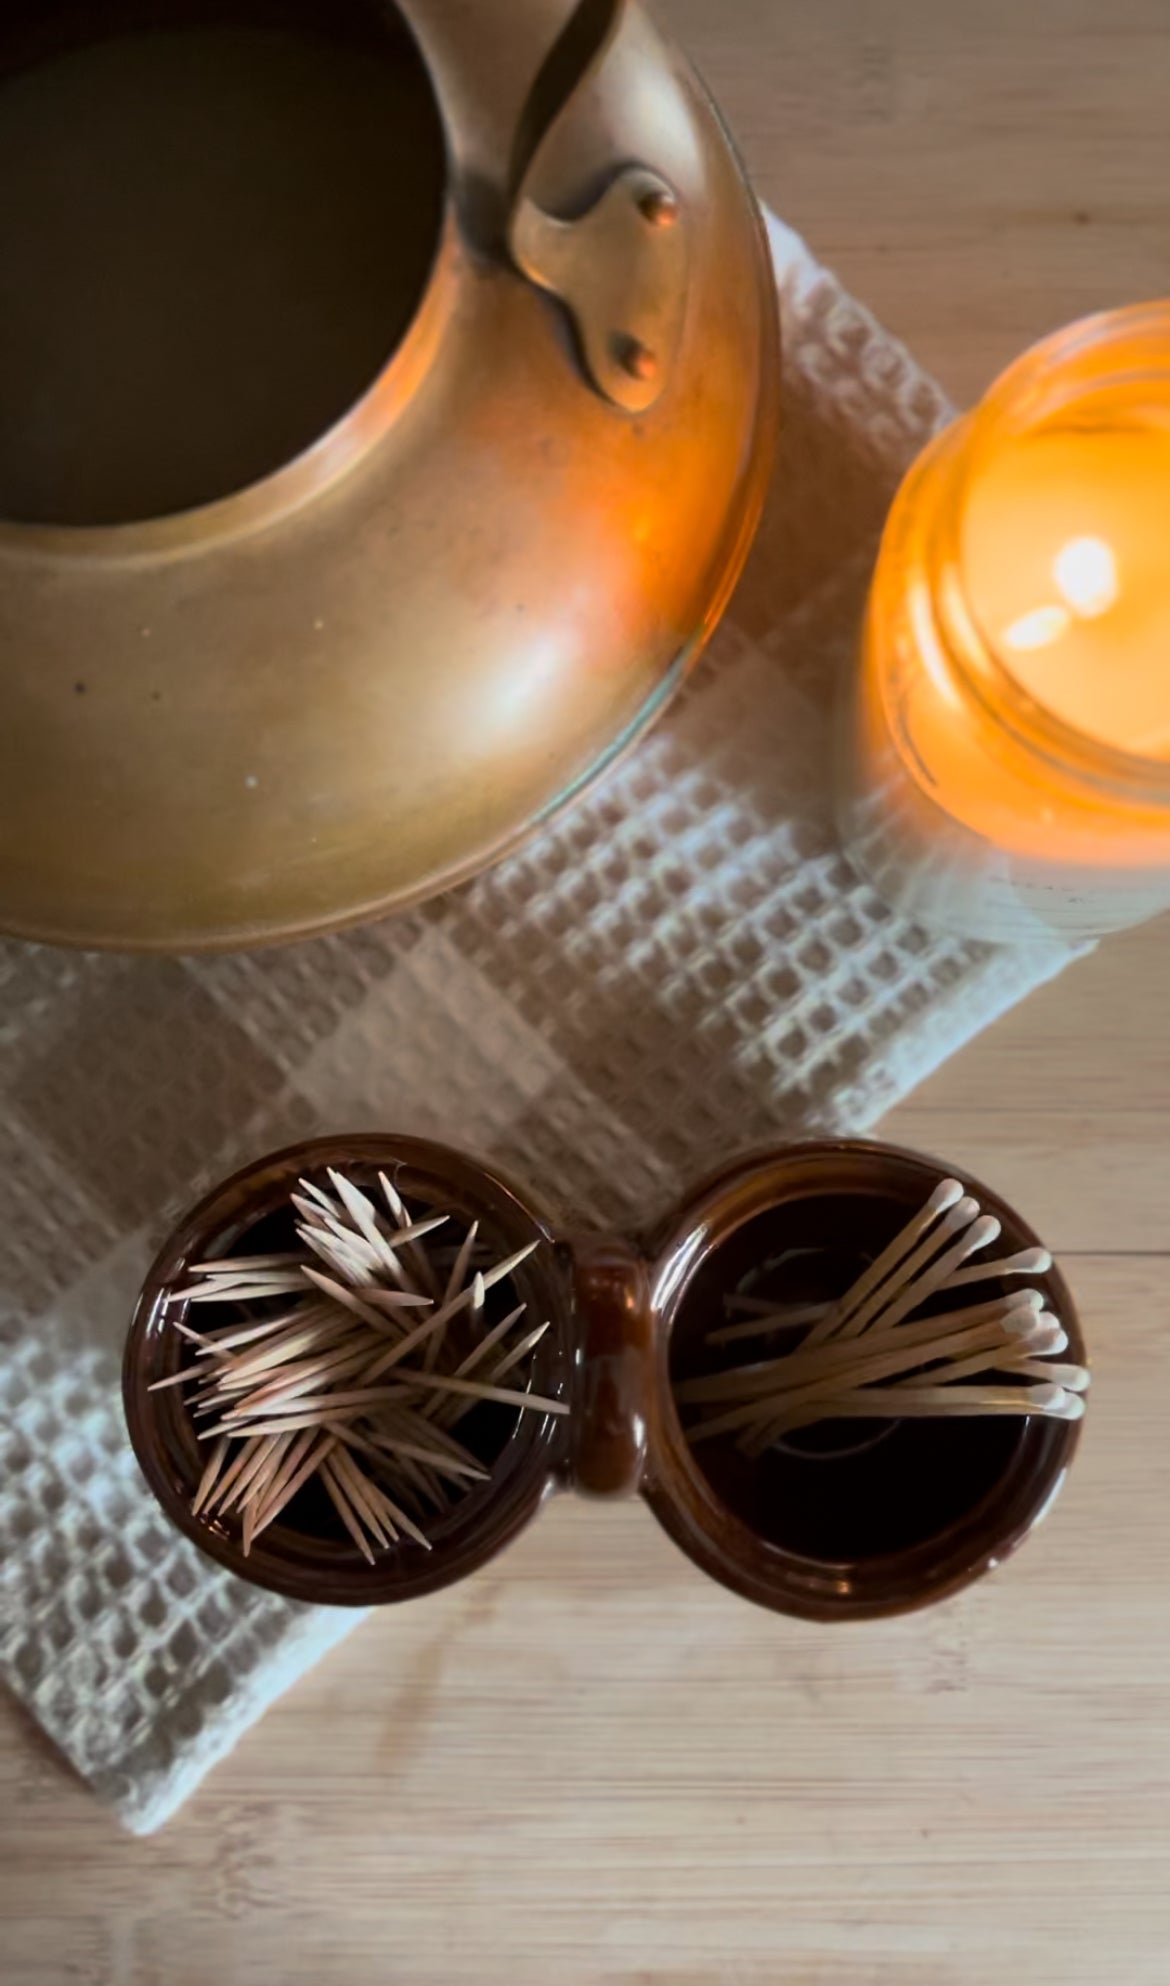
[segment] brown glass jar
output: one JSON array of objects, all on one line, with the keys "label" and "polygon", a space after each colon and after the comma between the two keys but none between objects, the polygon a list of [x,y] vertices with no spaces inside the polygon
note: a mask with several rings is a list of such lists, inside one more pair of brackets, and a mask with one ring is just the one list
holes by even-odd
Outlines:
[{"label": "brown glass jar", "polygon": [[[858,1139],[806,1142],[737,1159],[697,1189],[644,1248],[618,1237],[566,1234],[538,1198],[462,1152],[408,1137],[350,1136],[302,1144],[256,1163],[216,1189],[178,1225],[153,1264],[131,1324],[124,1361],[124,1398],[131,1441],[151,1488],[168,1515],[194,1542],[238,1575],[303,1601],[364,1606],[415,1597],[461,1579],[504,1548],[557,1486],[602,1496],[640,1492],[666,1530],[697,1565],[745,1597],[780,1612],[827,1620],[893,1614],[951,1594],[1006,1558],[1048,1510],[1076,1450],[1078,1424],[1037,1418],[867,1423],[751,1460],[690,1447],[675,1405],[673,1384],[691,1370],[723,1294],[752,1271],[763,1294],[813,1301],[838,1295],[949,1171],[913,1152]],[[179,1367],[182,1340],[167,1324],[166,1298],[195,1262],[230,1249],[280,1209],[299,1176],[328,1165],[357,1177],[393,1166],[407,1203],[443,1205],[470,1219],[506,1253],[536,1238],[548,1243],[517,1270],[518,1294],[554,1325],[536,1349],[535,1389],[570,1402],[569,1416],[500,1412],[491,1441],[492,1475],[431,1528],[432,1552],[404,1549],[368,1565],[349,1542],[276,1523],[258,1539],[248,1560],[227,1524],[190,1515],[202,1458],[177,1389],[148,1390]],[[999,1196],[963,1172],[966,1186],[1003,1225],[997,1255],[1037,1245],[1037,1236]],[[1084,1361],[1084,1344],[1070,1292],[1057,1269],[1035,1278],[1068,1334],[1070,1359]]]}]

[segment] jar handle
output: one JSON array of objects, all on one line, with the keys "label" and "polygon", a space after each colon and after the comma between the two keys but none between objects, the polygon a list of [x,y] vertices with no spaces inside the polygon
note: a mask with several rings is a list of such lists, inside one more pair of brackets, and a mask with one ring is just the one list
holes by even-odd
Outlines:
[{"label": "jar handle", "polygon": [[593,201],[569,220],[547,213],[529,191],[538,152],[557,120],[612,45],[627,12],[625,0],[431,0],[400,0],[431,69],[444,114],[458,210],[466,236],[486,253],[506,255],[530,282],[555,296],[571,317],[582,366],[599,394],[628,413],[644,412],[663,391],[681,335],[685,308],[688,232],[678,191],[648,165],[626,159],[616,164],[599,194],[594,191],[607,160],[583,154],[580,187]]},{"label": "jar handle", "polygon": [[575,1333],[571,1397],[569,1475],[575,1490],[592,1496],[628,1496],[639,1490],[645,1461],[654,1388],[654,1332],[646,1262],[634,1247],[616,1236],[573,1236],[567,1243],[571,1259]]}]

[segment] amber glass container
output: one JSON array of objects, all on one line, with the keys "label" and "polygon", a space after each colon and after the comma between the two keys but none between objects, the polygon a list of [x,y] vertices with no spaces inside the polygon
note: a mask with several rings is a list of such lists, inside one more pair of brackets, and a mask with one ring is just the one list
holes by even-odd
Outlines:
[{"label": "amber glass container", "polygon": [[1110,312],[1070,326],[1027,352],[995,383],[981,404],[929,444],[906,478],[890,512],[874,577],[859,655],[844,701],[839,815],[849,850],[888,902],[942,930],[997,940],[1081,940],[1132,925],[1170,906],[1170,696],[1165,657],[1170,601],[1164,546],[1170,506],[1170,302]]},{"label": "amber glass container", "polygon": [[[305,1601],[366,1605],[415,1597],[464,1577],[505,1546],[558,1486],[600,1496],[640,1493],[667,1531],[700,1568],[747,1598],[780,1612],[828,1621],[896,1613],[951,1594],[1001,1561],[1026,1537],[1058,1491],[1077,1445],[1077,1424],[1038,1419],[850,1423],[754,1461],[691,1449],[674,1403],[673,1385],[700,1368],[723,1295],[749,1279],[759,1294],[803,1301],[838,1295],[946,1175],[934,1160],[890,1146],[846,1140],[798,1144],[738,1160],[697,1190],[643,1248],[616,1236],[567,1234],[533,1194],[462,1153],[416,1139],[359,1135],[305,1144],[259,1162],[218,1188],[176,1227],[153,1266],[137,1306],[124,1353],[124,1397],[131,1440],[151,1488],[169,1517],[196,1543],[238,1575]],[[329,1164],[357,1179],[393,1165],[407,1204],[453,1208],[507,1252],[538,1238],[547,1242],[518,1272],[519,1294],[554,1326],[538,1346],[537,1390],[570,1402],[568,1417],[488,1409],[469,1440],[493,1473],[431,1531],[433,1550],[402,1549],[369,1566],[336,1528],[273,1524],[246,1559],[229,1525],[190,1516],[202,1460],[177,1389],[148,1390],[179,1367],[184,1352],[165,1300],[196,1260],[265,1244],[296,1180]],[[1004,1253],[1037,1244],[1035,1233],[995,1193],[968,1179],[969,1188],[1001,1222]],[[1079,1360],[1085,1353],[1071,1294],[1055,1268],[1040,1280]]]}]

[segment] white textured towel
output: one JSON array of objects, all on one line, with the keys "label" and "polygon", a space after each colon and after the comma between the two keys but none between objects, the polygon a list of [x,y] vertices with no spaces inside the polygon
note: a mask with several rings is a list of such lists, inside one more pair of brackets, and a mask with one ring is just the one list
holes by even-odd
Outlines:
[{"label": "white textured towel", "polygon": [[195,961],[86,957],[18,946],[0,947],[0,1063],[7,1216],[0,1242],[0,1671],[75,1766],[136,1832],[158,1827],[256,1717],[359,1617],[291,1605],[233,1580],[171,1531],[144,1489],[123,1432],[117,1367],[134,1293],[167,1219],[219,1174],[274,1145],[325,1129],[376,1128],[434,1134],[481,1149],[594,1220],[641,1224],[725,1153],[818,1128],[862,1130],[949,1054],[1071,957],[935,939],[884,909],[835,846],[828,810],[828,719],[834,673],[853,642],[874,535],[902,469],[948,411],[937,389],[783,226],[772,224],[784,324],[785,422],[778,478],[753,560],[726,621],[688,689],[637,753],[522,852],[459,893],[379,927],[264,954]]}]

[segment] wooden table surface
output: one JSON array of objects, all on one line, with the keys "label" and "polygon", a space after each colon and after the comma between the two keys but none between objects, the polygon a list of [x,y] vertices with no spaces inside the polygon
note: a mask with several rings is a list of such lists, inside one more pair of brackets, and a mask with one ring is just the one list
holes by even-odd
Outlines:
[{"label": "wooden table surface", "polygon": [[[995,1180],[1063,1254],[1091,1336],[1097,1383],[1081,1455],[1057,1512],[1017,1560],[957,1602],[893,1624],[822,1630],[769,1617],[700,1578],[640,1507],[554,1506],[498,1566],[456,1591],[370,1622],[279,1705],[158,1838],[134,1843],[89,1800],[12,1702],[0,1703],[0,1976],[7,1986],[98,1981],[127,1986],[493,1986],[500,1981],[582,1986],[972,1986],[1006,1978],[1036,1986],[1163,1985],[1170,1976],[1170,1471],[1170,1304],[1170,923],[1114,940],[963,1052],[883,1127]],[[674,0],[667,9],[722,101],[762,192],[963,400],[1033,336],[1079,312],[1170,291],[1170,6],[1160,0]]]}]

